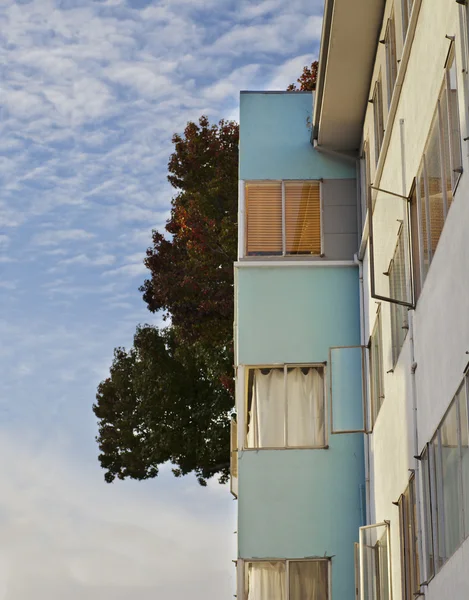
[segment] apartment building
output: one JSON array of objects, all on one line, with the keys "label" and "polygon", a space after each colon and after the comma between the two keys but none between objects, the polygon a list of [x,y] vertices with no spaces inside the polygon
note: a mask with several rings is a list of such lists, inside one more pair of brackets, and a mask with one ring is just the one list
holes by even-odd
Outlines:
[{"label": "apartment building", "polygon": [[239,258],[235,266],[236,321],[237,429],[233,457],[237,459],[238,527],[238,598],[244,600],[407,600],[423,595],[430,600],[469,598],[469,306],[466,299],[469,282],[469,163],[469,85],[468,8],[464,0],[326,0],[316,94],[248,93],[241,94]]}]

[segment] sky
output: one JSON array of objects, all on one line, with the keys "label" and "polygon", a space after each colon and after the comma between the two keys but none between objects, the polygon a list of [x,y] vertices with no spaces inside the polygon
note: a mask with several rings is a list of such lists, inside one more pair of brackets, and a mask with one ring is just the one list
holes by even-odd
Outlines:
[{"label": "sky", "polygon": [[172,135],[204,113],[211,120],[238,118],[239,89],[285,89],[318,54],[323,0],[0,0],[0,482],[0,600],[219,600],[234,595],[235,503],[226,487],[214,482],[202,489],[192,476],[176,480],[166,466],[155,481],[105,483],[97,460],[96,421],[91,409],[98,383],[107,376],[115,346],[130,347],[136,324],[159,322],[147,309],[138,290],[147,273],[142,261],[153,229],[163,230],[172,193],[165,177]]}]

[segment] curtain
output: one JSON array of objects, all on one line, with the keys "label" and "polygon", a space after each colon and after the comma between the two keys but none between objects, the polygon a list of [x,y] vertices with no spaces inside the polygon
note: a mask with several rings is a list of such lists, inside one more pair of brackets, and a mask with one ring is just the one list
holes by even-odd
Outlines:
[{"label": "curtain", "polygon": [[246,592],[245,596],[247,600],[286,600],[285,595],[285,587],[286,583],[285,572],[285,563],[281,562],[255,562],[247,564],[246,581]]},{"label": "curtain", "polygon": [[325,446],[324,397],[324,384],[322,372],[315,368],[308,368],[294,367],[287,370],[287,424],[287,446]]},{"label": "curtain", "polygon": [[328,600],[328,561],[306,561],[302,562],[290,562],[289,567],[289,600]]},{"label": "curtain", "polygon": [[251,392],[252,396],[251,407],[249,418],[247,438],[248,447],[254,448],[271,447],[285,447],[285,441],[285,405],[284,372],[283,368],[255,369]]}]

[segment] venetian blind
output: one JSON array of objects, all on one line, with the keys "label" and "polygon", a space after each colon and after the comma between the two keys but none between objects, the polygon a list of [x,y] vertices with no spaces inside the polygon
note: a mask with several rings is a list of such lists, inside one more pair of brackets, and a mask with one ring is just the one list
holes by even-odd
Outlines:
[{"label": "venetian blind", "polygon": [[300,182],[285,182],[285,219],[286,241],[286,254],[302,254],[317,255],[321,254],[320,199],[320,183],[316,181],[304,181]]},{"label": "venetian blind", "polygon": [[279,180],[272,182],[248,182],[245,187],[247,255],[253,256],[274,255],[282,255],[282,184]]}]

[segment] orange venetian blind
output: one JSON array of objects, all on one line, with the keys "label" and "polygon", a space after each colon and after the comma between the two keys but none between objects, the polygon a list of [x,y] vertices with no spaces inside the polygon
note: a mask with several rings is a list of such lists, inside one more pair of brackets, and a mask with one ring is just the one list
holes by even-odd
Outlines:
[{"label": "orange venetian blind", "polygon": [[321,253],[320,185],[319,181],[304,181],[300,182],[285,182],[285,218],[286,240],[286,254],[317,255]]},{"label": "orange venetian blind", "polygon": [[282,183],[278,181],[271,182],[248,182],[245,186],[246,226],[246,245],[247,255],[253,256],[282,255]]}]

